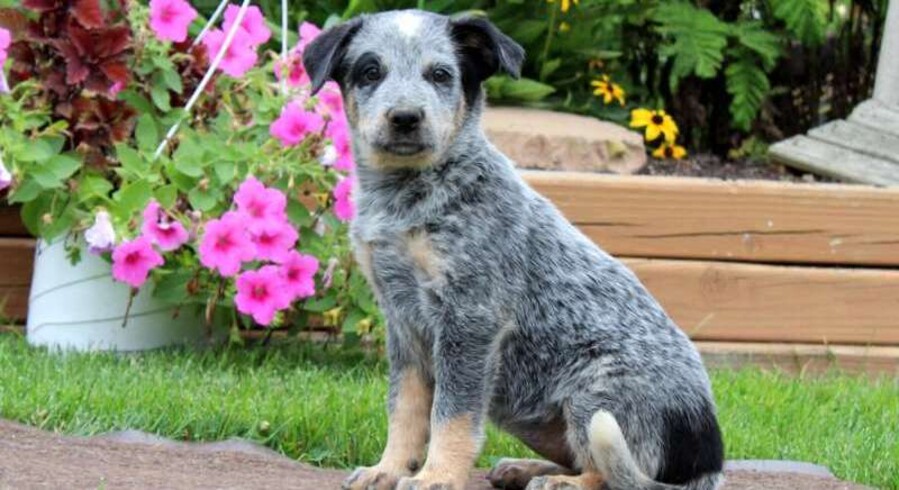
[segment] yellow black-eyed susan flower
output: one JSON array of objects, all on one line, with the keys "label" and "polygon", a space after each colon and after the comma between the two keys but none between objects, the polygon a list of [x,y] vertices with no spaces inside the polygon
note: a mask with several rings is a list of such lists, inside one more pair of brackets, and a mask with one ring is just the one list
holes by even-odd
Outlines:
[{"label": "yellow black-eyed susan flower", "polygon": [[597,96],[602,97],[604,104],[610,104],[613,100],[617,100],[621,106],[625,106],[625,91],[618,85],[612,82],[607,75],[602,75],[601,79],[594,80],[590,83],[594,87],[593,94]]},{"label": "yellow black-eyed susan flower", "polygon": [[673,119],[663,110],[651,110],[642,108],[633,110],[631,114],[631,118],[630,127],[635,128],[645,127],[645,137],[647,141],[653,141],[659,138],[659,136],[664,136],[665,142],[670,143],[674,143],[679,131],[677,126]]},{"label": "yellow black-eyed susan flower", "polygon": [[685,148],[674,143],[668,143],[666,142],[652,152],[652,156],[659,159],[680,160],[687,156],[687,152]]},{"label": "yellow black-eyed susan flower", "polygon": [[[561,10],[563,13],[567,13],[570,9],[571,5],[573,4],[577,5],[579,2],[579,0],[561,0],[560,3]],[[555,0],[546,0],[550,3],[555,3]]]}]

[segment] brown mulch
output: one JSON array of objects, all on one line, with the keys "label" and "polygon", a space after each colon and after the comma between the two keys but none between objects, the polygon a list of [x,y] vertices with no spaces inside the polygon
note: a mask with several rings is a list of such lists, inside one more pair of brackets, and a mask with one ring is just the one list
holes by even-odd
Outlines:
[{"label": "brown mulch", "polygon": [[641,175],[660,175],[715,178],[729,180],[748,180],[755,179],[802,183],[833,182],[837,180],[828,177],[801,172],[786,166],[752,159],[726,160],[712,154],[697,154],[680,161],[649,159],[646,165],[636,174]]},{"label": "brown mulch", "polygon": [[[219,489],[314,490],[338,488],[346,472],[320,469],[298,463],[260,446],[244,441],[228,441],[216,443],[181,443],[134,431],[91,437],[64,436],[11,422],[0,420],[0,489]],[[826,470],[808,465],[795,467],[795,472],[782,472],[796,465],[789,463],[760,463],[740,463],[738,469],[728,471],[725,490],[788,490],[805,489],[828,490],[857,490],[865,487],[840,482],[828,476]],[[469,490],[486,490],[490,488],[481,472],[473,477]]]}]

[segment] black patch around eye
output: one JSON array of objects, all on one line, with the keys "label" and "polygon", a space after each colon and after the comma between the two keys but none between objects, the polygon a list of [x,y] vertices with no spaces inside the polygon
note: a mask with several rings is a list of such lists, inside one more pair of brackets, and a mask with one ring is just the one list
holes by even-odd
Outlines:
[{"label": "black patch around eye", "polygon": [[353,65],[350,74],[350,80],[353,85],[360,87],[366,87],[378,84],[386,76],[386,71],[378,56],[373,53],[365,53],[359,57]]}]

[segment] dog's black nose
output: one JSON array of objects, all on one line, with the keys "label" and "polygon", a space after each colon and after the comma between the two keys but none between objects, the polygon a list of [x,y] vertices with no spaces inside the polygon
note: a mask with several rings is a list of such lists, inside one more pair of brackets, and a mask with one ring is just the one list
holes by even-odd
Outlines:
[{"label": "dog's black nose", "polygon": [[420,109],[396,109],[390,111],[388,114],[388,118],[392,128],[394,130],[401,133],[409,133],[417,130],[424,116],[424,111]]}]

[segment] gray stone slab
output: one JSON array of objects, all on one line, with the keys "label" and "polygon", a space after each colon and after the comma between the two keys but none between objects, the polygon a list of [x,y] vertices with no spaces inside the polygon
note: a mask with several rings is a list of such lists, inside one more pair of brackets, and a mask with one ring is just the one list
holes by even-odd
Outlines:
[{"label": "gray stone slab", "polygon": [[885,186],[899,185],[899,165],[888,161],[806,136],[797,136],[770,146],[769,156],[776,161],[807,171],[831,176],[849,182]]},{"label": "gray stone slab", "polygon": [[899,133],[893,134],[880,131],[868,126],[861,125],[850,121],[838,120],[810,130],[808,136],[812,138],[892,163],[899,166]]},{"label": "gray stone slab", "polygon": [[849,117],[849,121],[866,126],[881,132],[885,132],[899,135],[899,110],[893,109],[874,99],[871,99],[858,105]]},{"label": "gray stone slab", "polygon": [[793,473],[828,478],[833,478],[834,476],[826,467],[812,463],[795,461],[771,460],[730,460],[725,463],[725,471],[749,471],[779,473]]}]

